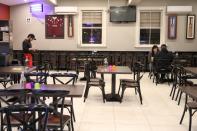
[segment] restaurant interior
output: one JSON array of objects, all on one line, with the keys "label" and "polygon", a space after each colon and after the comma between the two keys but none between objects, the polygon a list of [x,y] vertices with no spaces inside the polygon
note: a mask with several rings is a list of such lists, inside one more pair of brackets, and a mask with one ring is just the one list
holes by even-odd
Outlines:
[{"label": "restaurant interior", "polygon": [[197,131],[197,35],[196,30],[197,0],[161,0],[0,0],[0,117],[0,131],[96,131],[190,131]]}]

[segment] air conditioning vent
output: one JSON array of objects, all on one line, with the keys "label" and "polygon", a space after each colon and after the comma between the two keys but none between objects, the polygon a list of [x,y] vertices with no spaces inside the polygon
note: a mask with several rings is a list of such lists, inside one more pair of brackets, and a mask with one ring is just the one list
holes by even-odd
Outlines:
[{"label": "air conditioning vent", "polygon": [[78,13],[78,11],[77,7],[72,7],[68,6],[70,7],[62,6],[58,6],[56,7],[55,8],[55,13],[57,14],[70,15],[74,15]]},{"label": "air conditioning vent", "polygon": [[167,14],[187,14],[192,12],[192,6],[167,6],[167,10],[166,8]]}]

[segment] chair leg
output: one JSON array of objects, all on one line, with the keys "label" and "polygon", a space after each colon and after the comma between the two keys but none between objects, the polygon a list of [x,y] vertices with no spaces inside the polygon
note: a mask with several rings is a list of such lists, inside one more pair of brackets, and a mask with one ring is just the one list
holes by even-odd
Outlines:
[{"label": "chair leg", "polygon": [[183,92],[181,90],[178,102],[178,105],[180,105],[180,103],[182,95]]},{"label": "chair leg", "polygon": [[137,96],[137,89],[135,87],[135,93]]},{"label": "chair leg", "polygon": [[175,86],[174,85],[174,83],[170,92],[170,95],[171,97],[174,90]]},{"label": "chair leg", "polygon": [[70,124],[71,124],[72,131],[74,131],[74,127],[73,122],[74,121],[70,120]]},{"label": "chair leg", "polygon": [[183,120],[184,118],[186,110],[187,112],[187,107],[185,106],[182,116],[180,122],[181,125]]},{"label": "chair leg", "polygon": [[105,86],[102,86],[101,88],[103,99],[103,103],[105,103]]},{"label": "chair leg", "polygon": [[86,87],[84,95],[84,102],[85,102],[88,96],[89,88],[90,88],[87,84]]},{"label": "chair leg", "polygon": [[122,82],[120,81],[118,92],[119,95],[120,91],[120,90]]},{"label": "chair leg", "polygon": [[188,97],[185,93],[186,97],[185,98],[185,104],[184,109],[180,122],[181,125],[183,120],[183,119],[185,115],[185,113],[187,110],[187,104],[186,106]]},{"label": "chair leg", "polygon": [[187,109],[189,110],[189,131],[191,131],[192,119],[192,109],[191,108]]},{"label": "chair leg", "polygon": [[126,89],[123,85],[122,87],[122,91],[120,99],[120,104],[122,102],[123,96]]},{"label": "chair leg", "polygon": [[174,98],[177,88],[176,84],[173,90],[172,99],[173,101],[174,99]]},{"label": "chair leg", "polygon": [[76,121],[75,116],[73,105],[73,98],[71,97],[72,106],[71,107],[71,114],[73,118],[74,122]]},{"label": "chair leg", "polygon": [[137,86],[138,90],[140,99],[140,103],[143,104],[142,101],[142,96],[140,86],[138,88]]},{"label": "chair leg", "polygon": [[176,96],[175,100],[176,102],[180,93],[180,89],[179,88]]}]

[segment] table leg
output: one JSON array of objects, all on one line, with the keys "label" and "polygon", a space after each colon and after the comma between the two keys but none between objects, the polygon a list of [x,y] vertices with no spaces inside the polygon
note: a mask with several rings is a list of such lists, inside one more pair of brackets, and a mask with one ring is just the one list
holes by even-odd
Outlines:
[{"label": "table leg", "polygon": [[113,102],[118,101],[120,101],[120,97],[119,94],[116,94],[116,74],[112,74],[111,85],[112,86],[111,89],[111,94],[106,94],[105,98],[106,96],[106,101],[115,101]]}]

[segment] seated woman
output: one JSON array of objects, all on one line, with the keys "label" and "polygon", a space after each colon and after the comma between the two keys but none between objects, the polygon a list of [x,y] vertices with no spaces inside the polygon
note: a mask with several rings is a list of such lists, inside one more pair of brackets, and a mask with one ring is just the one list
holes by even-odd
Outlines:
[{"label": "seated woman", "polygon": [[154,45],[148,55],[149,68],[150,72],[149,75],[151,78],[153,70],[153,65],[154,57],[159,53],[159,49],[157,45]]},{"label": "seated woman", "polygon": [[167,50],[167,46],[164,44],[161,45],[161,50],[155,57],[154,64],[156,65],[156,69],[159,73],[160,71],[161,76],[160,81],[163,81],[167,73],[170,73],[172,69],[171,66],[171,64],[173,60],[173,54]]}]

